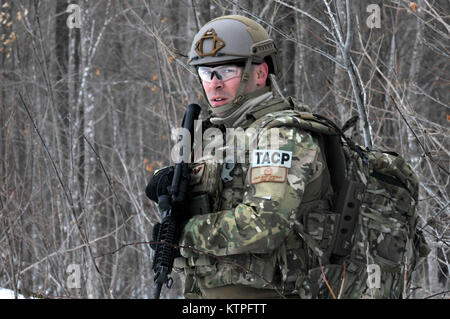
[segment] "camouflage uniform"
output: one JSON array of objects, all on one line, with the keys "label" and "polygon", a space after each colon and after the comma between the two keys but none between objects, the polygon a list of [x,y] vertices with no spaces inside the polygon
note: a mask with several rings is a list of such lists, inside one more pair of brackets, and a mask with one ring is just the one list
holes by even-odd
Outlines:
[{"label": "camouflage uniform", "polygon": [[[180,245],[184,247],[181,251],[183,258],[176,260],[176,266],[184,268],[186,278],[185,297],[192,297],[203,294],[204,297],[216,297],[215,288],[221,291],[228,285],[228,296],[237,297],[254,297],[261,296],[279,298],[284,295],[298,294],[298,288],[308,269],[318,261],[309,259],[308,248],[302,238],[302,231],[314,227],[314,232],[322,232],[314,225],[327,219],[333,224],[334,216],[321,215],[328,210],[332,193],[329,183],[329,176],[324,159],[317,140],[309,133],[294,126],[290,126],[293,114],[291,105],[280,98],[276,98],[267,103],[267,107],[252,116],[252,121],[243,128],[255,128],[258,133],[263,128],[279,128],[279,150],[292,152],[291,168],[277,166],[255,167],[248,163],[237,163],[232,171],[232,181],[226,182],[221,181],[216,187],[220,194],[216,212],[194,216],[187,223],[184,228]],[[206,162],[206,171],[221,171],[221,163]],[[263,139],[257,143],[257,149],[271,149],[270,139]],[[271,169],[272,182],[266,177],[261,180],[267,168]],[[332,234],[321,234],[324,246]],[[303,225],[304,218],[308,219],[308,223]],[[270,109],[279,110],[266,113]],[[315,214],[319,210],[321,214]]]},{"label": "camouflage uniform", "polygon": [[[246,128],[278,128],[280,140],[279,150],[292,152],[292,166],[286,169],[286,179],[281,167],[271,167],[273,179],[258,179],[266,167],[254,167],[253,163],[236,164],[231,172],[233,180],[224,182],[219,175],[224,165],[207,158],[195,165],[204,165],[202,176],[193,178],[197,184],[190,189],[193,193],[205,186],[211,190],[213,213],[193,216],[184,227],[180,244],[182,257],[175,260],[175,267],[185,272],[185,298],[375,298],[401,298],[409,284],[412,273],[421,257],[425,257],[429,251],[421,233],[416,231],[418,190],[417,178],[409,165],[400,157],[392,153],[369,151],[370,173],[360,155],[344,149],[350,177],[364,185],[364,192],[358,195],[362,203],[350,252],[344,261],[336,262],[332,260],[332,249],[338,231],[339,215],[332,207],[332,191],[329,172],[316,134],[310,134],[314,129],[305,129],[305,123],[300,123],[298,110],[308,111],[307,107],[290,98],[288,103],[278,98],[270,101],[266,107],[253,114]],[[374,172],[387,176],[396,176],[401,185],[394,185],[374,176]],[[263,139],[257,143],[257,149],[270,149],[267,140]],[[371,283],[371,273],[379,271],[379,279]]]}]

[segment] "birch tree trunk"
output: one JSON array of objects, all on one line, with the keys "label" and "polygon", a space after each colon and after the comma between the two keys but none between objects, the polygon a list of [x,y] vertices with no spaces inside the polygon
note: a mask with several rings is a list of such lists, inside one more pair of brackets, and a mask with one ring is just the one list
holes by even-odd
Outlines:
[{"label": "birch tree trunk", "polygon": [[[305,101],[305,97],[303,89],[306,78],[305,70],[306,56],[305,47],[297,45],[295,48],[294,77],[295,81],[297,84],[295,87],[295,96],[301,100],[301,101]],[[305,22],[302,14],[295,12],[295,23],[296,37],[301,43],[305,43],[305,28],[306,22]],[[299,1],[298,4],[299,9],[305,10],[305,5],[304,1]]]},{"label": "birch tree trunk", "polygon": [[[348,75],[345,69],[336,64],[334,68],[333,85],[334,97],[335,103],[334,108],[336,112],[337,119],[342,127],[346,119],[351,112],[351,106],[349,110],[347,106],[352,104],[348,102],[347,90],[348,86]],[[341,30],[346,30],[347,24],[347,20],[345,4],[345,0],[336,0],[336,13],[341,26]],[[337,60],[344,64],[344,58],[342,54],[342,50],[337,46],[336,47],[335,56]]]},{"label": "birch tree trunk", "polygon": [[[417,13],[418,17],[416,20],[416,32],[415,36],[414,45],[412,49],[411,63],[409,71],[408,81],[408,89],[406,99],[407,103],[410,107],[408,111],[411,112],[411,115],[415,115],[415,111],[418,107],[417,103],[418,103],[417,95],[413,92],[416,91],[415,85],[417,85],[418,73],[422,62],[423,52],[423,46],[422,42],[424,29],[423,16],[421,12],[424,7],[424,0],[419,0],[418,3],[420,9],[419,9]],[[407,152],[404,154],[413,153],[417,153],[417,143],[413,134],[408,128],[406,128],[407,134],[406,133],[407,139]],[[417,158],[412,158],[407,155],[405,157],[412,161],[413,165],[417,162]]]}]

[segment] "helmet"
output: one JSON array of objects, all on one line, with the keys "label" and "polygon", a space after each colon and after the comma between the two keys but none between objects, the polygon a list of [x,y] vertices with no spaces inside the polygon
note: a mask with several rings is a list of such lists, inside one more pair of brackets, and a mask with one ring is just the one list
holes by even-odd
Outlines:
[{"label": "helmet", "polygon": [[191,48],[189,55],[189,64],[192,66],[221,64],[229,62],[247,60],[250,56],[254,62],[261,62],[265,61],[269,67],[269,72],[277,76],[279,68],[277,54],[277,50],[274,42],[262,26],[256,22],[246,17],[237,15],[230,15],[217,18],[204,25],[195,36]]},{"label": "helmet", "polygon": [[[256,22],[246,17],[237,15],[229,15],[214,19],[204,25],[195,36],[189,54],[189,64],[194,67],[204,65],[214,65],[238,62],[245,64],[241,79],[240,85],[235,98],[232,102],[226,104],[215,108],[209,107],[210,111],[214,114],[224,113],[233,114],[243,103],[252,98],[267,92],[271,88],[265,88],[255,92],[244,94],[244,88],[249,78],[251,63],[259,63],[266,62],[269,68],[269,72],[277,76],[279,72],[279,66],[277,54],[277,49],[274,42],[262,26]],[[228,122],[234,118],[230,115]]]}]

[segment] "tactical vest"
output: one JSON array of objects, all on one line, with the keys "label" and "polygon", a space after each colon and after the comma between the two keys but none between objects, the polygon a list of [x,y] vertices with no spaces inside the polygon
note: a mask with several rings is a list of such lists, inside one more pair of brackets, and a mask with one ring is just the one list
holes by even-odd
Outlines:
[{"label": "tactical vest", "polygon": [[[303,240],[297,233],[292,232],[280,247],[271,254],[247,254],[228,256],[225,260],[204,255],[199,258],[191,259],[178,258],[175,262],[175,268],[184,270],[186,279],[185,290],[185,297],[195,297],[199,290],[230,285],[240,285],[268,290],[275,288],[284,295],[296,294],[297,280],[301,272],[305,273],[311,263],[308,259],[308,253]],[[193,214],[204,213],[232,209],[242,202],[245,187],[247,181],[248,160],[244,163],[218,163],[210,158],[205,158],[193,165],[191,177],[191,210]],[[302,215],[305,220],[312,220],[315,224],[323,212],[330,212],[330,202],[332,194],[325,159],[320,157],[320,169],[305,188],[302,204],[298,209],[302,211]],[[278,98],[267,105],[248,114],[249,122],[243,129],[255,128],[257,130],[265,128],[268,113],[276,116],[279,111],[291,109],[293,106]],[[322,243],[324,248],[331,239],[331,234],[327,233]],[[246,158],[249,156],[247,147]],[[304,111],[309,111],[305,105]],[[231,267],[238,264],[240,267]]]}]

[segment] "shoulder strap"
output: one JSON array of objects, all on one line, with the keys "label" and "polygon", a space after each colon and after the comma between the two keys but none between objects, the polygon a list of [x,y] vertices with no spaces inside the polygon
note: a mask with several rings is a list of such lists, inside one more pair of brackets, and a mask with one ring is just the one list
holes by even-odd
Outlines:
[{"label": "shoulder strap", "polygon": [[264,104],[262,108],[254,108],[256,109],[248,114],[252,116],[256,119],[258,119],[269,113],[274,113],[280,111],[289,109],[289,105],[288,105],[280,98],[276,98],[269,104],[265,105]]}]

